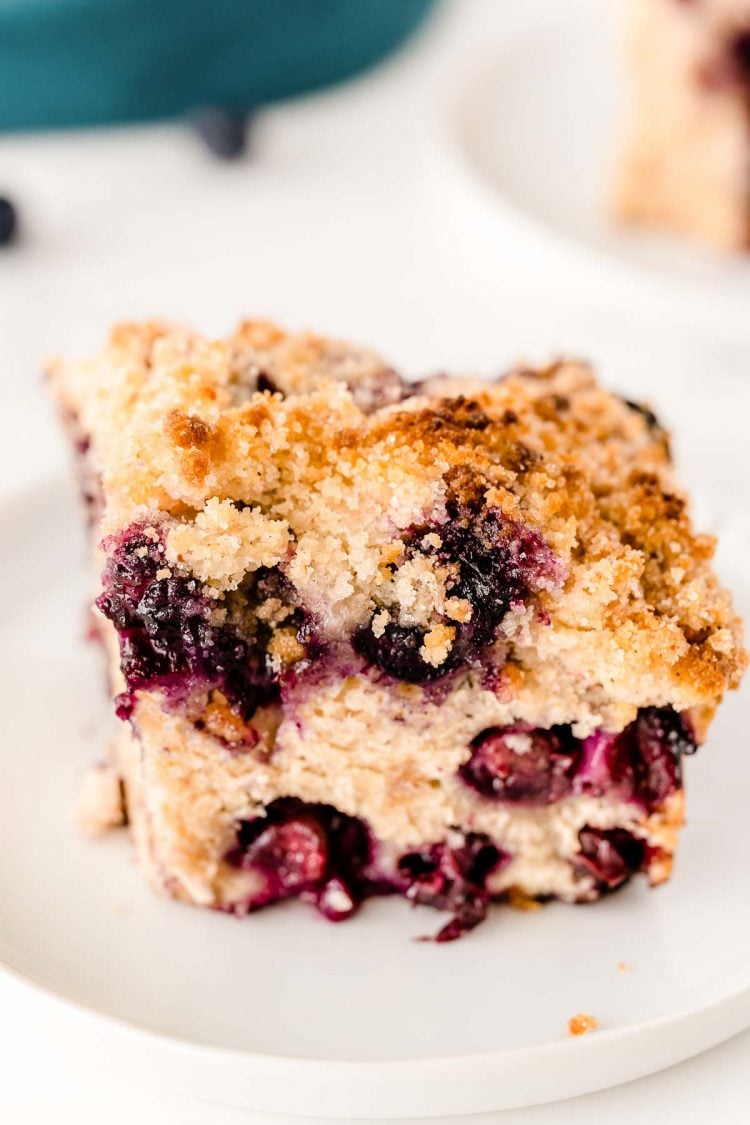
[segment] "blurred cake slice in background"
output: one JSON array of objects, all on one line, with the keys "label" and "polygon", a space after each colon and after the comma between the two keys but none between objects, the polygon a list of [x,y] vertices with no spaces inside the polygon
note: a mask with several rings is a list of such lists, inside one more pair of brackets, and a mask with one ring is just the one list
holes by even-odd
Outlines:
[{"label": "blurred cake slice in background", "polygon": [[664,226],[724,249],[750,249],[750,0],[630,0],[632,82],[629,129],[617,190],[617,212],[624,221]]}]

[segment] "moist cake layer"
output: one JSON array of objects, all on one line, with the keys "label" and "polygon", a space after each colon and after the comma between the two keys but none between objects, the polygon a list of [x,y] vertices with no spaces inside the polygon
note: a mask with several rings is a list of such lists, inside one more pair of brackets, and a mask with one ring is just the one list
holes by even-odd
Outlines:
[{"label": "moist cake layer", "polygon": [[122,728],[109,778],[125,786],[127,810],[144,867],[155,886],[180,898],[242,912],[297,893],[332,917],[345,917],[369,894],[398,892],[453,912],[443,938],[476,925],[496,895],[591,899],[644,869],[655,883],[667,877],[682,816],[681,759],[701,741],[721,692],[737,684],[744,662],[738,622],[710,567],[713,541],[692,531],[684,497],[673,480],[666,434],[649,409],[601,390],[584,364],[564,361],[543,370],[518,370],[490,383],[439,377],[409,385],[373,353],[307,334],[293,337],[264,322],[249,322],[219,343],[157,324],[118,327],[105,351],[91,362],[54,365],[51,384],[86,459],[87,491],[99,479],[98,608]]}]

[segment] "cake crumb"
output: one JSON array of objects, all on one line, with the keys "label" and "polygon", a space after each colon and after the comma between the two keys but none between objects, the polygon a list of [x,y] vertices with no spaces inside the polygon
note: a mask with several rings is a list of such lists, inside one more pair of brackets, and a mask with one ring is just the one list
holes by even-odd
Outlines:
[{"label": "cake crumb", "polygon": [[573,1036],[579,1036],[598,1029],[598,1021],[596,1017],[592,1015],[584,1013],[578,1013],[569,1019],[568,1024],[569,1034]]},{"label": "cake crumb", "polygon": [[100,836],[110,829],[125,824],[125,814],[121,782],[117,771],[113,765],[106,763],[98,763],[89,769],[84,779],[75,811],[76,824],[81,833],[90,837]]},{"label": "cake crumb", "polygon": [[466,598],[450,597],[445,600],[445,613],[451,619],[462,623],[466,623],[471,619],[473,610],[470,602]]},{"label": "cake crumb", "polygon": [[511,887],[507,894],[507,903],[514,909],[523,912],[535,912],[540,910],[542,905],[539,900],[528,895],[518,887]]},{"label": "cake crumb", "polygon": [[420,655],[425,662],[433,666],[437,667],[445,661],[451,649],[457,630],[452,626],[439,624],[434,626],[425,634],[423,643],[420,649]]},{"label": "cake crumb", "polygon": [[376,638],[381,637],[385,632],[387,626],[390,622],[390,618],[387,612],[381,611],[373,617],[371,626],[373,634]]},{"label": "cake crumb", "polygon": [[629,971],[629,967],[628,963],[624,961],[620,961],[617,965],[618,972],[625,973]]}]

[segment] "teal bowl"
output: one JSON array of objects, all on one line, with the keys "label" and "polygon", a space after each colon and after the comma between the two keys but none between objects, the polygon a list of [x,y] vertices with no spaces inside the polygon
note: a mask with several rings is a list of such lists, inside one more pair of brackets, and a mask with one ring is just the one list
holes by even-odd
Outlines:
[{"label": "teal bowl", "polygon": [[50,128],[144,120],[175,116],[201,105],[222,105],[245,109],[347,78],[385,56],[419,24],[435,0],[0,0],[0,130]]}]

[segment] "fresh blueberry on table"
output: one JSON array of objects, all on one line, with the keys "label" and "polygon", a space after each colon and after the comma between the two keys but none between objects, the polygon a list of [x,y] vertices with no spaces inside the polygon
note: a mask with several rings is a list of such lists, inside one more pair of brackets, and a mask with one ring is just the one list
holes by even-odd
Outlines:
[{"label": "fresh blueberry on table", "polygon": [[250,117],[247,111],[217,106],[207,106],[196,110],[191,117],[195,131],[214,155],[224,160],[234,160],[240,158],[246,152]]},{"label": "fresh blueberry on table", "polygon": [[13,242],[17,234],[18,228],[17,214],[15,208],[9,199],[0,196],[0,246],[8,245]]}]

